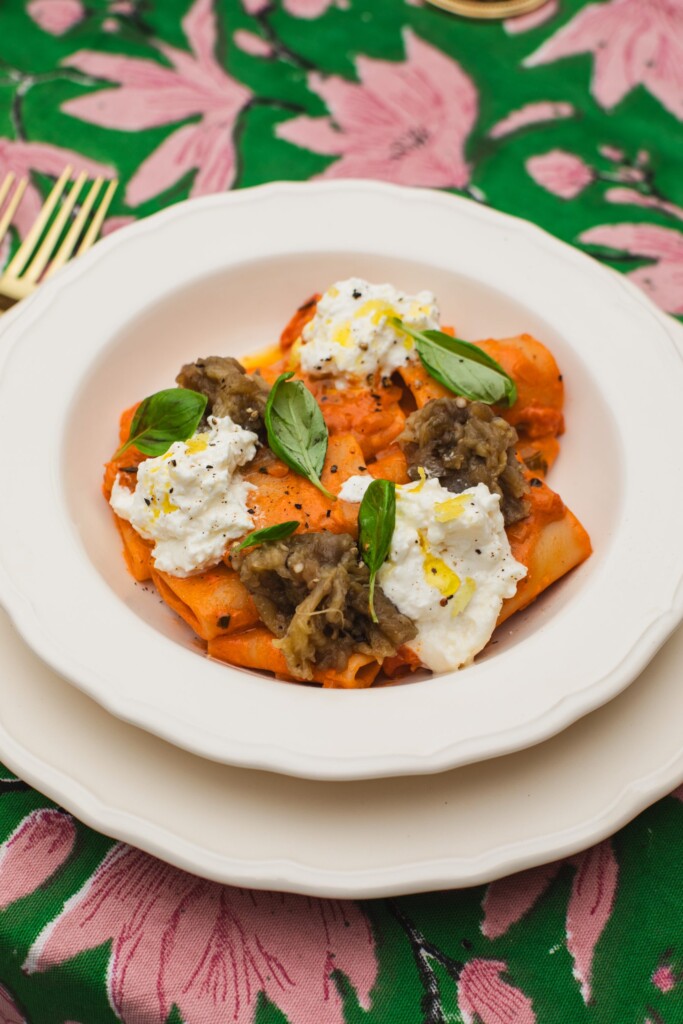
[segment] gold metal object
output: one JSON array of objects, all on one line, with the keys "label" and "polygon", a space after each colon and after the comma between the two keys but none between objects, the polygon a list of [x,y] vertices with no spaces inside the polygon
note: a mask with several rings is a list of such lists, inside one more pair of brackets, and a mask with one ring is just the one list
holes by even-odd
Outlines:
[{"label": "gold metal object", "polygon": [[502,19],[529,13],[543,6],[549,0],[426,0],[431,4],[445,10],[465,17],[477,19]]},{"label": "gold metal object", "polygon": [[[112,179],[100,197],[104,179],[98,176],[83,199],[82,194],[87,181],[87,173],[81,172],[64,196],[73,169],[67,166],[56,182],[27,235],[0,278],[0,310],[6,309],[35,290],[40,280],[45,280],[70,259],[81,255],[95,242],[118,184],[117,179]],[[0,185],[0,241],[8,231],[28,183],[25,178],[19,181],[4,210],[2,209],[15,181],[15,174],[9,173]],[[83,201],[60,245],[60,240],[80,196]]]}]

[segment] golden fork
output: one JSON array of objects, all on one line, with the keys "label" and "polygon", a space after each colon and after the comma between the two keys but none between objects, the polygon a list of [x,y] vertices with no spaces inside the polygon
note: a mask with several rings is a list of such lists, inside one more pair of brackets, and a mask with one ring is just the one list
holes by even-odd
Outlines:
[{"label": "golden fork", "polygon": [[549,0],[427,0],[433,5],[464,17],[479,19],[504,19],[530,13],[543,6]]},{"label": "golden fork", "polygon": [[[26,237],[0,277],[0,310],[6,309],[35,290],[39,282],[48,278],[71,258],[76,258],[89,249],[96,240],[118,184],[116,179],[110,180],[102,194],[105,179],[100,177],[95,179],[61,242],[63,232],[87,181],[87,173],[81,172],[64,196],[73,169],[68,165],[57,180]],[[26,179],[20,179],[0,217],[0,241],[6,235],[28,184]],[[15,178],[14,173],[8,173],[0,186],[0,210],[10,194]],[[51,224],[51,218],[63,196],[63,201]]]}]

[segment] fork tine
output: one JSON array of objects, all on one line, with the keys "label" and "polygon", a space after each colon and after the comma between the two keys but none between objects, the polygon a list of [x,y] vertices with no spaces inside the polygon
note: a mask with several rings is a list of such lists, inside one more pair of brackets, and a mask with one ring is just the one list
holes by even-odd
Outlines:
[{"label": "fork tine", "polygon": [[68,194],[39,247],[34,254],[26,268],[21,279],[27,283],[34,283],[38,280],[58,242],[68,218],[87,179],[87,173],[82,171],[71,187]]},{"label": "fork tine", "polygon": [[100,204],[76,253],[76,257],[82,255],[96,240],[110,204],[117,189],[119,183],[117,179],[112,179],[107,188]]},{"label": "fork tine", "polygon": [[0,219],[0,240],[4,237],[7,232],[21,200],[28,183],[27,179],[21,179],[18,183],[16,188],[5,211]]},{"label": "fork tine", "polygon": [[68,261],[82,233],[93,206],[102,186],[104,179],[98,176],[93,183],[89,191],[57,252],[51,262],[44,276],[44,280],[48,279],[51,275]]},{"label": "fork tine", "polygon": [[19,249],[5,270],[5,276],[18,276],[28,261],[65,187],[66,183],[71,176],[72,168],[68,165],[64,170],[55,184],[43,206],[40,213]]},{"label": "fork tine", "polygon": [[15,178],[14,172],[8,172],[6,175],[0,188],[0,207],[4,202]]}]

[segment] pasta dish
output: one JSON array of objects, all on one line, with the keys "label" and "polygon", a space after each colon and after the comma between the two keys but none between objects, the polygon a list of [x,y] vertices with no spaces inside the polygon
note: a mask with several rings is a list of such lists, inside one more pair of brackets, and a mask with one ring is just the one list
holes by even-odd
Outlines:
[{"label": "pasta dish", "polygon": [[113,510],[129,571],[137,582],[152,581],[163,601],[194,631],[212,658],[286,679],[341,688],[361,688],[424,668],[438,674],[467,666],[490,642],[494,629],[591,554],[590,540],[583,526],[546,482],[564,430],[562,375],[550,350],[530,335],[468,343],[442,324],[435,296],[426,290],[412,296],[393,287],[353,278],[336,283],[298,308],[275,346],[245,359],[205,356],[180,368],[175,386],[149,396],[122,414],[119,447],[105,468],[104,493]]}]

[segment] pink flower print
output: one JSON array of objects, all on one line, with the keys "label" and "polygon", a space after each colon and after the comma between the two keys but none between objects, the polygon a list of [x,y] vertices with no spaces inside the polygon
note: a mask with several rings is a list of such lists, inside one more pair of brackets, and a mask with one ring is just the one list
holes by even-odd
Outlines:
[{"label": "pink flower print", "polygon": [[631,272],[627,275],[648,294],[653,301],[665,311],[677,315],[683,314],[683,234],[675,229],[642,223],[606,225],[595,227],[583,233],[579,240],[588,244],[604,246],[655,261],[649,265]]},{"label": "pink flower print", "polygon": [[26,1024],[25,1018],[18,1008],[13,998],[8,990],[0,983],[0,1024]]},{"label": "pink flower print", "polygon": [[69,856],[75,841],[76,831],[72,819],[65,814],[55,810],[45,809],[34,811],[27,815],[13,833],[0,847],[0,910],[4,910],[10,904],[32,893],[57,871]]},{"label": "pink flower print", "polygon": [[481,925],[482,934],[490,939],[498,938],[525,915],[535,904],[548,887],[562,866],[561,862],[555,862],[548,865],[528,870],[492,883],[488,888],[483,902],[484,918]]},{"label": "pink flower print", "polygon": [[654,986],[659,989],[662,993],[666,993],[672,990],[676,984],[676,978],[670,964],[662,964],[653,972],[651,980]]},{"label": "pink flower print", "polygon": [[594,172],[580,157],[565,151],[557,149],[545,154],[529,158],[526,162],[526,168],[531,177],[542,187],[557,196],[567,200],[575,198],[584,188],[594,180]]},{"label": "pink flower print", "polygon": [[531,1001],[524,993],[501,978],[508,968],[506,962],[481,959],[474,959],[466,964],[461,973],[458,984],[458,1005],[465,1024],[535,1024],[536,1018]]},{"label": "pink flower print", "polygon": [[85,10],[80,0],[30,0],[26,9],[30,17],[45,31],[53,35],[62,35],[81,21],[85,15]]},{"label": "pink flower print", "polygon": [[132,16],[135,12],[136,6],[133,0],[108,0],[108,9],[111,16],[104,19],[102,22],[101,29],[109,33],[115,33],[119,31],[122,26],[115,16],[123,17]]},{"label": "pink flower print", "polygon": [[638,184],[644,181],[646,176],[643,170],[638,167],[622,166],[614,173],[614,177],[621,182],[626,183]]},{"label": "pink flower print", "polygon": [[603,196],[609,203],[635,205],[644,208],[657,210],[683,221],[683,208],[676,205],[658,196],[642,194],[634,189],[615,187],[608,189]]},{"label": "pink flower print", "polygon": [[498,139],[508,135],[522,128],[541,123],[572,117],[575,113],[575,108],[570,104],[565,102],[540,101],[527,104],[509,114],[493,126],[488,133],[491,138]]},{"label": "pink flower print", "polygon": [[366,177],[411,185],[464,188],[470,180],[470,168],[464,157],[464,145],[477,117],[477,92],[471,80],[454,60],[406,30],[405,39],[407,58],[402,64],[361,57],[356,58],[360,85],[338,77],[325,78],[316,72],[309,77],[309,85],[327,104],[331,116],[316,118],[304,116],[279,124],[276,129],[278,136],[304,148],[339,158],[321,174],[321,178]]},{"label": "pink flower print", "polygon": [[284,0],[284,7],[290,14],[296,17],[308,19],[312,19],[321,16],[336,0]]},{"label": "pink flower print", "polygon": [[[570,860],[576,869],[566,917],[567,947],[574,960],[574,976],[580,984],[583,997],[586,1003],[591,997],[592,966],[596,945],[611,915],[618,880],[618,867],[610,842],[605,842]],[[490,939],[498,938],[523,917],[538,901],[562,867],[561,861],[527,871],[491,884],[488,888],[483,902],[484,916],[481,926],[482,933]]]},{"label": "pink flower print", "polygon": [[506,19],[503,23],[505,31],[509,34],[517,34],[531,30],[547,22],[558,13],[559,7],[559,0],[549,0],[539,8],[527,14]]},{"label": "pink flower print", "polygon": [[567,931],[567,947],[574,960],[574,976],[580,984],[584,1000],[587,1004],[591,997],[592,964],[596,945],[612,913],[618,875],[618,866],[610,843],[602,843],[588,851],[579,858],[567,911],[566,927]]},{"label": "pink flower print", "polygon": [[205,1024],[210,1021],[252,1024],[261,991],[281,1010],[291,1024],[343,1024],[343,1006],[332,974],[340,970],[354,987],[361,1006],[368,1008],[377,970],[372,934],[366,919],[356,904],[237,889],[196,878],[123,844],[114,846],[84,888],[66,903],[63,910],[43,931],[30,951],[24,968],[30,973],[47,970],[85,950],[112,941],[107,979],[110,1004],[124,1024],[164,1024],[174,1003],[185,1024]]},{"label": "pink flower print", "polygon": [[137,218],[127,215],[119,216],[107,218],[104,222],[101,229],[101,236],[105,237],[135,222]]},{"label": "pink flower print", "polygon": [[[94,177],[100,175],[111,178],[114,172],[112,168],[93,161],[73,151],[44,143],[19,141],[0,137],[0,180],[9,172],[14,172],[17,178],[30,177],[32,171],[55,177],[59,176],[67,165],[74,167],[74,173],[78,173],[82,168]],[[25,236],[38,215],[44,199],[30,180],[14,218],[13,222],[21,237]]]},{"label": "pink flower print", "polygon": [[233,41],[237,47],[244,52],[254,56],[258,56],[267,58],[273,55],[273,48],[271,44],[262,37],[250,31],[243,29],[238,29],[233,36]]},{"label": "pink flower print", "polygon": [[624,160],[626,155],[622,149],[609,145],[601,145],[599,149],[600,154],[609,160],[616,163],[620,163]]},{"label": "pink flower print", "polygon": [[597,101],[605,108],[611,109],[637,85],[642,84],[677,118],[683,119],[683,5],[680,0],[610,0],[606,3],[589,4],[524,62],[528,67],[551,62],[567,56],[587,52],[593,53],[595,59],[592,91]]},{"label": "pink flower print", "polygon": [[270,3],[270,0],[242,0],[245,11],[251,15],[258,15],[268,7]]},{"label": "pink flower print", "polygon": [[127,204],[137,206],[169,188],[191,170],[197,169],[190,195],[199,195],[227,190],[234,181],[236,165],[233,131],[238,115],[251,99],[250,91],[227,74],[215,58],[216,26],[212,0],[196,0],[182,22],[192,53],[184,52],[158,40],[156,46],[172,66],[166,67],[153,61],[89,51],[83,51],[67,58],[66,63],[88,74],[119,83],[120,88],[100,90],[67,102],[62,108],[68,114],[94,124],[127,131],[136,131],[177,122],[199,114],[200,120],[176,129],[140,166],[129,182],[126,193]]}]

